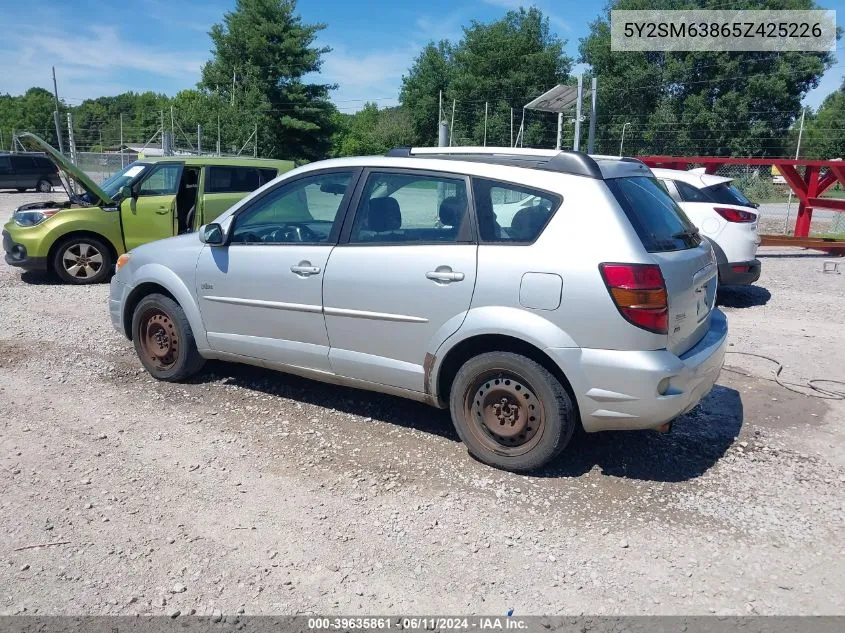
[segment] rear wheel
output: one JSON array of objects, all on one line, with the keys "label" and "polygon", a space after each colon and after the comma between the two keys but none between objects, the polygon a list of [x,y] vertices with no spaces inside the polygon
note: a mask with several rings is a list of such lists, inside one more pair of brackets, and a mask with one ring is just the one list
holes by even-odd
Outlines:
[{"label": "rear wheel", "polygon": [[450,409],[457,432],[471,453],[481,461],[497,468],[514,471],[529,471],[543,466],[563,450],[572,436],[577,420],[572,403],[565,389],[555,377],[543,367],[529,358],[509,352],[490,352],[472,358],[463,365],[456,376],[450,392]]},{"label": "rear wheel", "polygon": [[71,237],[59,244],[55,251],[52,262],[54,270],[63,281],[73,284],[90,284],[104,282],[109,276],[113,266],[113,259],[110,249],[101,241],[95,238],[84,237]]},{"label": "rear wheel", "polygon": [[38,192],[45,193],[52,192],[52,185],[48,180],[43,179],[38,181],[36,188]]},{"label": "rear wheel", "polygon": [[193,334],[187,318],[180,305],[168,297],[160,294],[151,294],[140,301],[133,314],[132,325],[133,340],[137,355],[148,372],[156,379],[172,382],[183,380],[199,372],[205,361],[197,350]]}]

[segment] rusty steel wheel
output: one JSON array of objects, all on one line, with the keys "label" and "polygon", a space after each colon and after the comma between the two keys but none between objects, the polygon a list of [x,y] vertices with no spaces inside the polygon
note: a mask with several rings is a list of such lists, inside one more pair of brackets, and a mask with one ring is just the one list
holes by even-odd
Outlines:
[{"label": "rusty steel wheel", "polygon": [[172,368],[178,360],[180,343],[178,330],[172,319],[163,311],[157,308],[150,308],[141,315],[137,335],[141,351],[156,371],[166,371]]},{"label": "rusty steel wheel", "polygon": [[541,438],[545,425],[545,415],[542,403],[526,379],[511,371],[503,370],[492,370],[478,377],[467,391],[465,401],[465,417],[474,436],[490,450],[514,456],[523,454],[531,450]]},{"label": "rusty steel wheel", "polygon": [[449,394],[450,412],[458,434],[471,454],[483,462],[495,467],[518,472],[528,472],[542,467],[558,455],[566,445],[579,421],[566,388],[548,369],[532,359],[512,352],[493,351],[480,354],[465,361],[452,381]]}]

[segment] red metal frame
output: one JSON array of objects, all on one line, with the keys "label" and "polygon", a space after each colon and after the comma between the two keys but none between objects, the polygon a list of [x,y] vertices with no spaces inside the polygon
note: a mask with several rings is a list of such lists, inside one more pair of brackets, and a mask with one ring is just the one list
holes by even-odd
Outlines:
[{"label": "red metal frame", "polygon": [[[651,167],[660,167],[674,169],[687,170],[689,164],[697,164],[704,167],[707,174],[715,173],[722,165],[740,165],[775,166],[798,199],[798,214],[795,221],[794,236],[806,238],[809,234],[813,208],[821,208],[845,213],[845,200],[819,197],[837,181],[845,188],[845,161],[773,158],[740,158],[648,156],[638,158]],[[828,172],[824,177],[820,177],[821,168],[827,168]],[[797,167],[805,167],[804,177],[798,172]]]}]

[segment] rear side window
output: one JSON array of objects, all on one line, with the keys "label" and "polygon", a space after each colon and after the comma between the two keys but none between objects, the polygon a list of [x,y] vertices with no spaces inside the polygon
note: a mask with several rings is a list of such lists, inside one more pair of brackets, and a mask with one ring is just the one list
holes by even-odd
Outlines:
[{"label": "rear side window", "polygon": [[548,192],[506,183],[484,179],[473,178],[473,194],[481,241],[491,243],[531,243],[537,239],[560,204],[562,198]]},{"label": "rear side window", "polygon": [[712,201],[717,203],[753,207],[753,205],[731,182],[725,182],[715,185],[713,185],[704,189],[707,195]]},{"label": "rear side window", "polygon": [[645,177],[609,179],[606,183],[628,218],[647,251],[652,252],[660,252],[682,250],[698,246],[701,242],[693,225],[656,179]]},{"label": "rear side window", "polygon": [[693,186],[681,181],[674,181],[682,200],[688,202],[711,202],[705,193]]},{"label": "rear side window", "polygon": [[35,157],[34,161],[37,167],[41,170],[49,172],[55,172],[56,170],[55,166],[48,158],[44,157]]},{"label": "rear side window", "polygon": [[34,162],[32,158],[27,156],[11,156],[13,168],[17,171],[32,171],[34,166]]},{"label": "rear side window", "polygon": [[274,179],[277,175],[277,169],[259,169],[260,187]]},{"label": "rear side window", "polygon": [[11,161],[9,156],[0,156],[0,173],[7,173],[11,171]]},{"label": "rear side window", "polygon": [[207,184],[205,188],[207,193],[242,193],[254,191],[263,183],[258,169],[253,167],[210,166],[208,170]]}]

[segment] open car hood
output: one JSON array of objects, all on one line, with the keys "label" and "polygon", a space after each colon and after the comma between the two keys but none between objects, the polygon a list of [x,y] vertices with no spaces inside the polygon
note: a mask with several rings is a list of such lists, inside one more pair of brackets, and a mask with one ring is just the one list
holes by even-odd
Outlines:
[{"label": "open car hood", "polygon": [[[32,145],[36,146],[42,151],[46,152],[66,181],[72,180],[79,184],[81,188],[85,190],[93,200],[99,199],[104,204],[113,204],[114,200],[109,196],[80,169],[45,141],[36,135],[28,132],[17,135],[19,139],[28,141]],[[67,191],[69,197],[73,199],[72,191]]]}]

